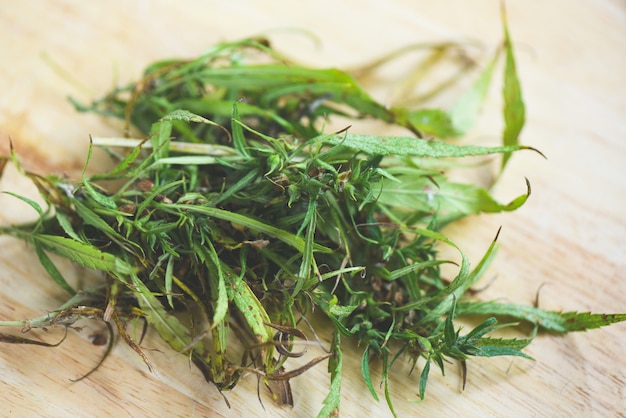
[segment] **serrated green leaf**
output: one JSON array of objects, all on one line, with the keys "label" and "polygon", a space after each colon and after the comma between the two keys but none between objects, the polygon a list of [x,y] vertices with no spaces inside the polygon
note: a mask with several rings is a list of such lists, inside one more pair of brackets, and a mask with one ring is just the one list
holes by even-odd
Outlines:
[{"label": "serrated green leaf", "polygon": [[517,349],[509,347],[503,346],[490,346],[486,345],[484,346],[480,346],[478,351],[472,353],[472,355],[482,357],[508,356],[513,356],[522,357],[530,360],[534,360],[532,357],[524,353]]},{"label": "serrated green leaf", "polygon": [[585,331],[610,325],[616,323],[626,321],[626,314],[596,314],[588,312],[567,312],[559,314],[564,322],[565,328],[568,332]]},{"label": "serrated green leaf", "polygon": [[465,353],[469,355],[489,357],[496,356],[518,356],[532,359],[531,357],[520,351],[533,341],[536,334],[536,328],[531,337],[526,339],[517,339],[513,338],[509,339],[482,337],[488,333],[507,327],[512,327],[518,325],[518,323],[513,323],[497,324],[496,318],[490,317],[467,334],[459,338],[456,343],[461,349]]},{"label": "serrated green leaf", "polygon": [[456,145],[438,140],[426,140],[413,137],[395,136],[381,136],[350,134],[335,134],[318,137],[313,140],[334,145],[339,145],[374,156],[386,156],[390,155],[405,156],[440,158],[476,156],[514,152],[520,150],[533,148],[527,146],[517,145],[491,147],[468,145]]},{"label": "serrated green leaf", "polygon": [[164,121],[180,121],[187,122],[202,123],[212,125],[217,125],[216,123],[205,118],[199,115],[193,113],[187,110],[181,109],[177,109],[164,116],[159,120]]},{"label": "serrated green leaf", "polygon": [[494,327],[497,323],[497,318],[491,317],[486,320],[477,326],[471,331],[467,334],[463,336],[465,341],[472,344],[479,339],[484,335],[494,330]]},{"label": "serrated green leaf", "polygon": [[542,329],[559,333],[564,333],[576,331],[583,331],[609,325],[614,323],[626,321],[626,314],[601,314],[570,312],[561,313],[524,305],[503,303],[492,301],[485,302],[460,302],[457,306],[457,311],[458,315],[487,315],[504,316],[523,320],[538,326]]},{"label": "serrated green leaf", "polygon": [[486,337],[482,338],[475,342],[475,345],[478,347],[488,346],[493,347],[507,347],[513,349],[520,350],[528,346],[534,339],[534,332],[531,338],[522,339],[514,338],[496,338]]},{"label": "serrated green leaf", "polygon": [[104,252],[93,246],[73,239],[59,236],[43,234],[33,234],[31,239],[45,249],[51,252],[66,258],[78,264],[89,268],[106,272],[120,272],[120,268],[126,271],[133,271],[132,267],[112,254]]},{"label": "serrated green leaf", "polygon": [[460,301],[457,306],[457,312],[459,316],[464,315],[482,315],[505,316],[523,320],[539,326],[546,329],[562,333],[567,332],[562,318],[557,312],[547,311],[530,306],[504,303],[492,301],[480,302],[468,302]]}]

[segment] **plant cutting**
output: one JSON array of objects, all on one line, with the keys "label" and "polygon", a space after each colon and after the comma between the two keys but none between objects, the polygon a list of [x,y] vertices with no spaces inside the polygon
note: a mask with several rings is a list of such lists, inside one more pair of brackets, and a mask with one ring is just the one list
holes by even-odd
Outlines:
[{"label": "plant cutting", "polygon": [[[536,307],[474,299],[467,292],[480,279],[495,254],[496,238],[475,267],[441,229],[466,215],[519,209],[530,195],[530,189],[508,203],[499,203],[484,187],[452,181],[447,174],[452,160],[501,154],[501,169],[513,153],[537,151],[517,142],[524,123],[524,109],[511,41],[505,24],[505,44],[486,65],[468,92],[449,110],[418,107],[388,107],[373,99],[351,74],[344,71],[303,67],[278,54],[264,38],[218,44],[196,59],[162,61],[149,66],[140,80],[115,89],[88,106],[75,101],[76,109],[124,119],[125,127],[118,138],[92,137],[92,144],[107,149],[116,163],[111,171],[69,179],[23,172],[36,184],[47,206],[17,195],[39,215],[35,222],[1,227],[0,232],[28,241],[51,278],[68,293],[68,302],[57,310],[29,320],[5,321],[0,324],[25,329],[72,326],[82,317],[104,321],[110,331],[109,351],[116,333],[152,367],[139,336],[129,331],[138,322],[152,327],[176,351],[185,354],[221,392],[233,388],[244,374],[258,375],[281,403],[292,403],[288,381],[328,358],[331,388],[319,415],[332,415],[339,410],[343,339],[355,338],[362,349],[362,375],[373,396],[377,399],[370,373],[370,359],[380,357],[386,398],[393,411],[388,390],[388,372],[399,358],[422,359],[418,395],[424,398],[432,363],[442,370],[449,359],[465,364],[472,356],[528,356],[523,350],[540,330],[562,333],[600,327],[626,319],[626,315],[546,311]],[[458,145],[448,139],[463,135],[472,124],[499,62],[504,58],[504,134],[499,146]],[[304,366],[292,368],[289,360],[302,354],[301,348],[314,341],[306,319],[314,314],[322,314],[334,334],[327,354],[315,357]],[[88,289],[74,289],[51,260],[49,252],[101,272],[101,283]],[[407,136],[371,135],[357,131],[357,123],[366,118],[406,128]],[[527,338],[501,338],[491,333],[529,323],[532,331]],[[477,315],[483,318],[473,329],[460,329],[458,318]],[[458,260],[439,259],[438,248],[448,245],[458,252]],[[433,46],[433,54],[462,49],[457,45],[446,43]],[[30,343],[36,340],[2,333],[4,342]],[[352,121],[339,129],[327,130],[334,118]],[[19,154],[4,157],[1,167],[10,162],[20,169]],[[447,278],[442,272],[443,265],[456,265],[456,274]],[[446,87],[445,83],[431,89],[435,93]]]}]

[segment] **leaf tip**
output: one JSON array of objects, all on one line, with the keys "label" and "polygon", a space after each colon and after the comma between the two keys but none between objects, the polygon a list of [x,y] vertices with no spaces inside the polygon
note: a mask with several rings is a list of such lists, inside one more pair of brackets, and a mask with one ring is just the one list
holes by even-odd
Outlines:
[{"label": "leaf tip", "polygon": [[496,234],[493,240],[494,244],[497,241],[499,236],[502,229],[502,224],[498,229]]},{"label": "leaf tip", "polygon": [[526,183],[527,189],[527,196],[530,196],[531,194],[531,185],[529,179],[526,177],[524,177]]},{"label": "leaf tip", "polygon": [[537,153],[542,157],[547,160],[548,159],[546,155],[538,149],[530,146],[523,146],[523,149],[529,150],[533,151]]}]

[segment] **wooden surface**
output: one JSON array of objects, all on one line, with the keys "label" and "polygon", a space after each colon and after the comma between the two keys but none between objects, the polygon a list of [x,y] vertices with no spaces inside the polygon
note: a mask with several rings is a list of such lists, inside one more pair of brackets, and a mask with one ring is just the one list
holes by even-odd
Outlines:
[{"label": "wooden surface", "polygon": [[[496,187],[496,195],[504,201],[522,192],[524,175],[531,181],[534,192],[527,204],[516,213],[467,219],[448,231],[476,262],[501,224],[501,250],[488,276],[498,278],[481,296],[531,304],[540,285],[542,308],[626,313],[626,121],[626,4],[621,0],[539,1],[507,2],[511,32],[518,46],[518,59],[528,110],[528,123],[522,141],[544,151],[547,161],[527,152],[515,156]],[[309,64],[344,67],[362,63],[388,50],[413,42],[472,38],[492,48],[501,38],[498,1],[333,1],[285,2],[123,1],[93,2],[66,1],[0,2],[0,152],[6,153],[10,137],[26,167],[39,172],[75,173],[83,166],[89,134],[104,136],[118,133],[114,126],[94,116],[76,114],[65,99],[69,94],[86,101],[106,91],[112,84],[136,78],[144,66],[155,59],[195,55],[217,41],[236,39],[271,29],[305,28],[320,38],[320,47],[291,31],[275,32],[276,45],[283,51]],[[121,342],[100,370],[78,384],[68,381],[88,371],[98,360],[104,348],[92,345],[89,338],[98,325],[88,324],[81,333],[71,332],[66,342],[57,348],[0,345],[0,403],[4,416],[290,416],[305,417],[317,414],[328,386],[325,363],[292,381],[295,399],[294,409],[276,408],[264,394],[264,411],[257,400],[255,377],[250,376],[228,395],[232,408],[228,410],[220,394],[186,363],[186,359],[171,353],[154,337],[143,344],[156,364],[158,372],[150,374],[135,354]],[[450,364],[446,378],[432,372],[426,401],[416,402],[418,373],[407,377],[408,365],[399,366],[393,376],[392,391],[399,416],[626,416],[626,323],[612,327],[564,337],[542,335],[526,350],[537,362],[506,358],[470,361],[467,389],[461,393],[457,365]],[[63,295],[49,280],[28,248],[23,243],[2,237],[0,241],[0,320],[20,319],[39,315],[63,302]],[[342,416],[390,416],[386,404],[373,401],[360,377],[357,349],[346,355],[342,395]],[[495,139],[500,131],[499,89],[493,88],[480,123],[470,137]],[[0,196],[0,222],[13,222],[31,216],[30,209],[5,195]],[[0,189],[33,193],[11,168],[7,168]],[[60,263],[76,282],[84,279],[84,272]],[[53,330],[39,337],[54,342],[62,335]],[[51,61],[69,72],[74,82],[62,77]]]}]

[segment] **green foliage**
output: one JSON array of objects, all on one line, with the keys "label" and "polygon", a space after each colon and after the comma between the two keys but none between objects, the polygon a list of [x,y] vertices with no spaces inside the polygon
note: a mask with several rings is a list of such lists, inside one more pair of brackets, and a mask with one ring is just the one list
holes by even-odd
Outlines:
[{"label": "green foliage", "polygon": [[[340,341],[340,334],[336,332],[334,335],[332,347],[333,356],[330,357],[328,366],[328,370],[331,376],[331,380],[329,392],[323,403],[324,405],[318,414],[318,418],[322,418],[336,416],[339,412],[341,396],[340,387],[341,389],[341,377],[343,362],[343,356]],[[368,385],[371,386],[371,380]],[[372,391],[375,397],[375,392]]]},{"label": "green foliage", "polygon": [[[497,202],[483,186],[451,182],[441,160],[512,152],[533,148],[517,144],[524,118],[511,41],[505,25],[505,132],[502,146],[456,145],[437,138],[422,139],[423,134],[455,137],[470,128],[485,97],[500,52],[452,110],[387,107],[372,99],[351,75],[340,70],[303,68],[279,56],[264,39],[219,44],[197,59],[164,61],[150,65],[140,81],[118,88],[88,106],[76,108],[125,119],[144,135],[139,140],[94,138],[94,145],[129,148],[112,169],[74,182],[28,173],[51,209],[44,211],[35,201],[17,196],[40,215],[34,223],[0,228],[1,232],[30,241],[48,274],[73,297],[66,306],[42,319],[0,323],[13,326],[67,326],[83,316],[114,322],[125,341],[147,361],[139,346],[124,330],[125,323],[141,316],[175,351],[184,352],[220,390],[232,389],[244,372],[251,371],[269,381],[282,381],[282,402],[290,403],[289,380],[327,357],[318,357],[300,369],[288,370],[293,338],[304,338],[297,319],[321,311],[335,329],[329,362],[330,390],[319,416],[335,415],[339,411],[342,362],[341,336],[356,339],[362,348],[361,369],[366,386],[378,401],[368,362],[375,357],[381,358],[385,398],[393,412],[388,374],[401,353],[424,362],[419,381],[419,397],[424,398],[432,361],[442,370],[449,359],[465,362],[473,356],[528,356],[521,351],[535,338],[503,339],[489,334],[518,323],[497,323],[506,317],[559,333],[595,328],[626,320],[626,316],[551,312],[536,308],[468,299],[465,292],[482,276],[496,252],[496,239],[473,270],[465,254],[439,230],[443,225],[467,215],[515,210],[526,202],[531,188],[507,204]],[[99,292],[75,292],[45,253],[50,252],[106,274]],[[329,134],[323,131],[328,119],[336,116],[356,120],[370,118],[406,128],[416,136],[376,136],[353,133],[348,129]],[[439,267],[452,261],[437,258],[439,245],[452,246],[459,254],[458,272],[452,281],[444,280]],[[462,335],[457,316],[486,315],[484,322]],[[234,338],[245,354],[232,347]],[[9,160],[1,158],[0,173]]]},{"label": "green foliage", "polygon": [[342,134],[336,134],[323,138],[329,143],[335,145],[341,145],[356,151],[361,151],[370,155],[383,156],[393,155],[400,156],[408,156],[438,158],[443,158],[475,156],[502,153],[508,153],[524,149],[530,149],[530,147],[518,145],[495,147],[473,146],[461,146],[452,144],[442,141],[434,141],[410,137],[396,137],[392,136],[386,137],[366,135]]},{"label": "green foliage", "polygon": [[[504,106],[503,111],[505,126],[503,134],[503,145],[514,145],[518,143],[518,139],[525,123],[525,105],[522,96],[521,88],[516,66],[516,61],[513,52],[512,43],[503,7],[502,17],[504,26],[505,65],[503,91]],[[510,157],[510,153],[503,154],[502,167],[504,167]]]}]

